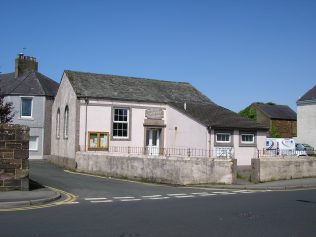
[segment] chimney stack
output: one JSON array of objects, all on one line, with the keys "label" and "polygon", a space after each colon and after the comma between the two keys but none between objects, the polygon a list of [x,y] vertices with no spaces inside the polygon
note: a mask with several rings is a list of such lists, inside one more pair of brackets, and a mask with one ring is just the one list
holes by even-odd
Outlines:
[{"label": "chimney stack", "polygon": [[27,72],[37,72],[38,70],[38,62],[37,62],[35,57],[26,56],[25,57],[23,53],[20,53],[15,60],[15,78],[16,78]]}]

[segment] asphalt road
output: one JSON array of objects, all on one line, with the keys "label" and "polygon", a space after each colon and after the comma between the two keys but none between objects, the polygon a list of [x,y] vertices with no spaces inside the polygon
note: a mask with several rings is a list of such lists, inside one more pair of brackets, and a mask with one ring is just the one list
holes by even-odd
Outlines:
[{"label": "asphalt road", "polygon": [[78,196],[75,203],[47,208],[22,211],[0,212],[0,232],[2,236],[98,236],[138,237],[143,236],[182,236],[279,236],[316,236],[316,190],[287,191],[277,192],[249,192],[241,190],[206,190],[138,183],[119,180],[86,176],[64,172],[63,170],[42,162],[31,162],[31,178],[41,183],[67,191]]}]

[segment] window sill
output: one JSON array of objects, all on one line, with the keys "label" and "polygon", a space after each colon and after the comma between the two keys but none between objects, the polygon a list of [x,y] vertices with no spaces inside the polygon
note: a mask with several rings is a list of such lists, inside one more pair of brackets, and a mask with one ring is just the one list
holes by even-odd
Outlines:
[{"label": "window sill", "polygon": [[34,118],[32,117],[20,117],[19,120],[29,120],[34,121]]},{"label": "window sill", "polygon": [[252,144],[245,144],[247,143],[243,144],[245,143],[241,143],[240,142],[239,147],[255,147],[258,145],[254,143]]},{"label": "window sill", "polygon": [[121,141],[131,140],[130,137],[115,137],[111,136],[111,138],[110,136],[111,140],[123,140]]},{"label": "window sill", "polygon": [[214,147],[232,147],[235,146],[231,143],[216,143],[215,142]]}]

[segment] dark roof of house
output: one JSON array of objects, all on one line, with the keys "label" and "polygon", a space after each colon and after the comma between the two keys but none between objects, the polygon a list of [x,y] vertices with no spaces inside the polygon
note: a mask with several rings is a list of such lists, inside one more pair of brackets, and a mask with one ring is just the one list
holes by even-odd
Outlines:
[{"label": "dark roof of house", "polygon": [[11,73],[5,74],[0,74],[0,82],[1,94],[6,95],[15,95],[38,96],[48,96],[53,97],[56,95],[59,85],[58,83],[38,72],[27,72],[20,76],[15,79],[15,72]]},{"label": "dark roof of house", "polygon": [[[265,126],[246,118],[244,118],[235,113],[216,104],[196,89],[191,84],[184,82],[178,82],[157,80],[122,76],[81,72],[66,70],[65,72],[77,96],[82,98],[86,97],[95,98],[123,100],[160,103],[165,103],[170,105],[198,121],[207,126],[222,128],[267,129]],[[184,103],[186,103],[186,111],[184,108]]]},{"label": "dark roof of house", "polygon": [[305,93],[298,101],[298,102],[301,101],[316,100],[316,84],[315,86]]},{"label": "dark roof of house", "polygon": [[180,102],[188,101],[203,102],[211,102],[211,100],[201,93],[191,85],[188,83],[157,80],[143,78],[139,78],[123,76],[119,76],[103,74],[88,73],[71,71],[67,70],[65,72],[74,89],[74,90],[78,97],[82,97],[105,98],[127,100],[166,103],[173,101]]},{"label": "dark roof of house", "polygon": [[185,114],[196,119],[203,124],[215,128],[228,128],[257,129],[268,130],[268,128],[264,125],[244,117],[242,117],[236,113],[229,110],[214,103],[186,103],[185,107],[183,103],[170,103],[170,104]]},{"label": "dark roof of house", "polygon": [[257,103],[256,102],[255,107],[261,111],[268,117],[271,119],[292,120],[297,120],[297,115],[289,106],[285,105],[277,105],[265,104]]}]

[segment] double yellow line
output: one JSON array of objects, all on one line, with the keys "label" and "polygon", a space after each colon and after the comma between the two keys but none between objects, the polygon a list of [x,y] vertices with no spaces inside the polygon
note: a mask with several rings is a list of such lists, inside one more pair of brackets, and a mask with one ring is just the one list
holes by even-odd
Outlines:
[{"label": "double yellow line", "polygon": [[30,206],[10,208],[0,209],[0,212],[21,211],[37,209],[52,207],[62,205],[68,204],[72,204],[76,201],[77,197],[77,196],[74,195],[65,191],[55,188],[47,186],[44,186],[54,191],[59,193],[63,195],[63,199],[59,201],[55,201],[51,203],[39,205],[30,205]]}]

